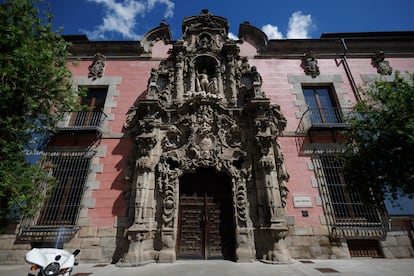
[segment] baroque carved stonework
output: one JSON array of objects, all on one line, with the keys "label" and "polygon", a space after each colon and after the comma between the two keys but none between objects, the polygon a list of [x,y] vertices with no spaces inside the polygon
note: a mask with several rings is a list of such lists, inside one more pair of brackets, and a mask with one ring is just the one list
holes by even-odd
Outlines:
[{"label": "baroque carved stonework", "polygon": [[94,80],[103,76],[104,67],[105,67],[106,58],[103,54],[99,53],[97,53],[94,55],[94,59],[92,63],[88,68],[89,70],[88,77],[93,79]]},{"label": "baroque carved stonework", "polygon": [[313,78],[315,78],[320,75],[319,66],[318,67],[318,62],[314,53],[312,52],[307,52],[309,53],[305,53],[304,57],[302,59],[302,68],[303,68],[306,75],[310,75]]},{"label": "baroque carved stonework", "polygon": [[388,61],[385,60],[385,53],[381,51],[376,53],[375,53],[373,57],[372,58],[371,63],[376,69],[377,67],[377,72],[382,75],[391,75],[393,70]]},{"label": "baroque carved stonework", "polygon": [[[240,261],[247,260],[266,254],[283,239],[287,230],[284,208],[288,191],[286,184],[289,178],[278,139],[287,122],[276,105],[272,105],[261,88],[263,80],[255,66],[250,66],[247,58],[239,56],[239,49],[236,42],[228,38],[228,23],[226,19],[211,15],[206,9],[199,15],[186,18],[183,22],[183,37],[174,43],[169,56],[150,72],[145,99],[140,100],[136,106],[131,107],[127,115],[125,127],[134,139],[135,147],[130,156],[126,176],[128,187],[124,195],[129,199],[129,211],[130,227],[127,232],[130,246],[125,258],[126,262],[154,260],[163,261],[175,261],[179,222],[180,180],[185,175],[206,168],[229,177],[231,184],[232,213],[234,217],[235,259]],[[255,233],[260,235],[261,231],[274,233],[270,247],[255,240]],[[260,215],[255,214],[260,209]]]}]

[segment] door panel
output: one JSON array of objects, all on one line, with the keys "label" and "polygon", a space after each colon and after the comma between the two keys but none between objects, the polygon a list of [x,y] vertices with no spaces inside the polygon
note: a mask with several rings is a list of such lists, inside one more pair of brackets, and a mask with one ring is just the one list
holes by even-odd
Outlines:
[{"label": "door panel", "polygon": [[183,175],[180,180],[178,229],[177,238],[177,246],[176,250],[178,258],[211,259],[221,259],[234,260],[235,246],[235,234],[233,210],[231,184],[230,178],[225,173],[218,173],[212,168],[199,168],[196,172]]},{"label": "door panel", "polygon": [[204,224],[203,220],[204,214],[204,199],[199,197],[182,196],[180,199],[180,215],[179,219],[180,229],[179,242],[178,255],[182,257],[204,258],[204,247],[203,243],[204,235],[204,230],[202,226]]},{"label": "door panel", "polygon": [[182,258],[199,258],[203,259],[214,258],[223,258],[221,242],[220,225],[221,225],[219,204],[212,199],[214,198],[205,196],[203,197],[191,196],[181,196],[180,201],[180,212],[179,224],[180,230],[179,239],[178,256]]},{"label": "door panel", "polygon": [[207,249],[206,250],[207,258],[211,257],[212,258],[217,257],[222,258],[223,254],[222,253],[222,248],[220,230],[220,213],[219,204],[213,201],[212,197],[207,197],[207,207],[206,205],[207,217],[206,234],[207,236],[205,241]]}]

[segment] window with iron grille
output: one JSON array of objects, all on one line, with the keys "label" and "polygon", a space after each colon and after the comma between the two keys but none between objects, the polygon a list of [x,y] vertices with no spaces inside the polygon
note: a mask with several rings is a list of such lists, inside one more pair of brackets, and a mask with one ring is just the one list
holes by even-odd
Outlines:
[{"label": "window with iron grille", "polygon": [[80,211],[83,194],[85,190],[86,182],[89,171],[90,161],[94,153],[90,151],[82,152],[45,152],[45,156],[44,167],[50,170],[50,173],[57,179],[57,183],[47,201],[44,203],[39,215],[36,225],[43,227],[72,227],[76,225],[77,219]]},{"label": "window with iron grille", "polygon": [[345,177],[342,172],[342,164],[335,153],[325,152],[314,156],[313,161],[318,182],[325,210],[330,224],[338,228],[371,229],[383,229],[383,222],[381,214],[377,209],[372,206],[365,204],[361,196],[357,191],[348,189]]}]

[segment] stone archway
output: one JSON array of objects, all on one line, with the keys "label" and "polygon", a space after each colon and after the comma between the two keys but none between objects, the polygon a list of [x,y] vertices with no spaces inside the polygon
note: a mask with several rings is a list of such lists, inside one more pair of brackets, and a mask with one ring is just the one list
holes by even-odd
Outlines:
[{"label": "stone archway", "polygon": [[[205,117],[201,116],[199,122],[192,127],[194,132],[187,144],[180,148],[163,153],[158,164],[158,173],[157,182],[160,189],[163,209],[161,217],[163,222],[160,228],[162,245],[159,255],[159,262],[174,261],[177,257],[176,246],[180,247],[181,227],[179,220],[182,216],[180,205],[186,200],[198,201],[194,204],[203,205],[198,212],[201,216],[208,204],[214,205],[214,200],[224,200],[218,196],[224,192],[227,206],[224,210],[226,216],[232,226],[230,236],[233,243],[217,250],[221,250],[220,254],[204,251],[204,240],[199,246],[199,252],[192,252],[193,257],[206,258],[215,256],[240,261],[247,261],[255,257],[253,229],[249,214],[249,205],[247,197],[247,188],[246,184],[250,178],[250,170],[247,162],[239,161],[246,164],[244,168],[234,166],[243,154],[237,147],[226,150],[226,154],[222,154],[223,150],[221,143],[217,141],[217,133],[219,129],[206,123]],[[227,188],[223,190],[217,185],[208,185],[207,175],[217,176],[218,180],[223,179]],[[189,183],[196,177],[203,187],[188,187]],[[200,106],[201,112],[209,110],[208,106]],[[224,233],[219,231],[217,239],[221,239]],[[182,255],[190,255],[184,251]],[[194,192],[196,196],[191,198]],[[198,228],[196,231],[203,231]]]}]

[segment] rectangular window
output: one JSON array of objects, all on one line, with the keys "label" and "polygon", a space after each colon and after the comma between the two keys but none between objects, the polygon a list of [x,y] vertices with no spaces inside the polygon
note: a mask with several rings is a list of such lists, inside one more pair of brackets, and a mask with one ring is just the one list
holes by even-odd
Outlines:
[{"label": "rectangular window", "polygon": [[57,180],[57,184],[51,192],[50,196],[44,204],[42,208],[36,226],[63,227],[75,227],[78,216],[89,170],[90,161],[94,152],[86,151],[88,152],[46,152],[45,155],[44,167],[49,169],[51,173]]},{"label": "rectangular window", "polygon": [[87,95],[84,97],[80,98],[80,103],[89,109],[86,111],[82,111],[74,112],[71,117],[69,125],[71,127],[100,127],[103,119],[104,119],[104,114],[103,112],[107,94],[107,87],[101,88],[92,87],[88,88]]},{"label": "rectangular window", "polygon": [[88,106],[90,111],[103,111],[107,94],[107,89],[106,87],[102,88],[91,87],[89,88],[88,89],[87,94],[86,96],[81,98],[81,104],[85,106]]},{"label": "rectangular window", "polygon": [[357,191],[348,189],[345,177],[342,172],[342,164],[335,153],[326,152],[328,153],[319,154],[312,159],[315,167],[315,170],[326,213],[331,215],[330,220],[330,224],[338,228],[350,228],[378,229],[383,227],[381,213],[374,207],[366,205],[362,199],[361,195]]},{"label": "rectangular window", "polygon": [[335,124],[341,121],[340,111],[337,104],[331,88],[330,86],[326,87],[311,86],[307,87],[302,88],[306,103],[308,107],[311,117],[311,121],[313,125],[318,124]]}]

